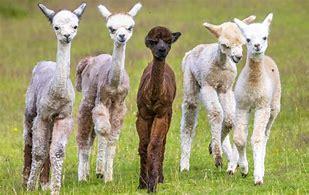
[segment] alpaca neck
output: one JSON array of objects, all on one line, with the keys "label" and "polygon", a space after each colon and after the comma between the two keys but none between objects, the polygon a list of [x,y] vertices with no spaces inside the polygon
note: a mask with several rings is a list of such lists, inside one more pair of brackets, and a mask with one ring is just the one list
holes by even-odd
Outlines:
[{"label": "alpaca neck", "polygon": [[150,83],[152,95],[152,97],[156,97],[159,96],[161,91],[163,87],[162,87],[164,79],[165,65],[165,59],[161,60],[162,59],[157,59],[155,56],[153,59],[153,63],[151,73]]},{"label": "alpaca neck", "polygon": [[126,44],[122,44],[114,43],[114,46],[112,58],[112,64],[110,73],[109,82],[112,86],[117,87],[121,84],[122,79],[124,70],[125,60],[125,54]]},{"label": "alpaca neck", "polygon": [[263,73],[264,70],[262,62],[263,61],[263,57],[256,58],[256,57],[253,58],[249,56],[247,58],[247,62],[246,66],[248,67],[249,73],[249,82],[256,83],[257,83],[261,80]]},{"label": "alpaca neck", "polygon": [[225,66],[227,59],[227,58],[226,54],[222,53],[222,52],[219,45],[218,44],[217,55],[217,59],[216,57],[217,61],[217,64],[220,66]]},{"label": "alpaca neck", "polygon": [[55,95],[64,95],[63,93],[66,91],[67,87],[67,83],[69,78],[70,72],[70,53],[71,43],[67,44],[63,44],[58,41],[57,51],[56,62],[56,68],[55,73],[52,79],[51,85],[49,91],[50,94]]}]

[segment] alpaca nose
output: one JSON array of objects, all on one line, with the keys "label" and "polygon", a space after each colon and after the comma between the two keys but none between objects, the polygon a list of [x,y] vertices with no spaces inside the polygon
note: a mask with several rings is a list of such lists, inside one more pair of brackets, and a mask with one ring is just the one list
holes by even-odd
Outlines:
[{"label": "alpaca nose", "polygon": [[70,36],[70,34],[65,34],[64,37],[66,37],[68,39]]},{"label": "alpaca nose", "polygon": [[254,44],[254,47],[258,50],[260,50],[260,44],[256,43],[258,44]]},{"label": "alpaca nose", "polygon": [[240,55],[236,55],[235,57],[239,62],[241,60],[242,56]]},{"label": "alpaca nose", "polygon": [[119,36],[122,40],[123,38],[124,40],[125,34],[119,34]]},{"label": "alpaca nose", "polygon": [[166,52],[166,48],[159,48],[159,52],[163,53]]}]

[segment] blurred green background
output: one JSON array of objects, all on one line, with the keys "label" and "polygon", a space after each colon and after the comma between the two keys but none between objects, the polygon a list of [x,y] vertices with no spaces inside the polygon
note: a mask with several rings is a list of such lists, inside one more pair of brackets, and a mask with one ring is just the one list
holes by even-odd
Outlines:
[{"label": "blurred green background", "polygon": [[[158,192],[165,194],[181,194],[230,193],[305,194],[309,191],[308,173],[309,159],[309,86],[308,82],[309,66],[308,54],[309,50],[309,0],[240,0],[236,1],[226,0],[168,0],[164,1],[154,0],[141,0],[143,7],[136,17],[136,27],[133,35],[127,46],[126,67],[130,77],[131,89],[127,98],[128,109],[121,135],[114,165],[114,182],[106,184],[95,177],[96,144],[93,150],[91,160],[91,173],[89,181],[85,183],[77,183],[77,147],[75,142],[76,126],[68,144],[63,174],[62,192],[66,194],[123,193],[146,193],[137,189],[139,169],[139,157],[137,152],[138,138],[135,128],[136,103],[135,99],[141,73],[151,59],[150,51],[144,46],[144,37],[151,27],[158,25],[168,26],[172,31],[179,31],[183,34],[174,45],[168,57],[168,62],[176,73],[178,89],[174,107],[173,121],[168,135],[164,165],[165,183],[158,186]],[[265,180],[265,185],[256,187],[253,184],[253,164],[251,147],[248,143],[249,173],[248,178],[242,178],[239,172],[229,177],[225,172],[227,162],[224,158],[224,169],[216,169],[208,152],[208,144],[210,140],[210,131],[204,107],[200,105],[199,121],[191,158],[191,169],[189,173],[179,173],[180,144],[179,129],[181,115],[182,85],[181,61],[185,53],[198,44],[216,42],[216,40],[201,24],[206,21],[216,24],[231,20],[235,17],[242,18],[252,14],[257,15],[257,21],[262,21],[269,12],[274,12],[274,18],[271,26],[270,41],[267,53],[275,59],[281,72],[282,88],[282,110],[272,130],[267,149]],[[30,80],[32,69],[39,60],[55,60],[56,48],[56,39],[50,24],[37,7],[38,0],[0,0],[0,190],[0,194],[16,194],[27,193],[22,187],[23,141],[23,120],[25,93]],[[88,5],[81,22],[77,35],[72,44],[71,63],[71,77],[74,82],[76,64],[84,57],[101,53],[111,53],[113,45],[105,25],[105,21],[95,7],[99,4],[105,4],[112,12],[129,10],[137,1],[114,0],[85,0]],[[74,0],[51,0],[42,2],[50,8],[57,10],[65,8],[73,10],[82,2]],[[74,112],[75,117],[80,100],[80,93],[77,94]],[[242,69],[245,57],[238,66],[238,70]]]}]

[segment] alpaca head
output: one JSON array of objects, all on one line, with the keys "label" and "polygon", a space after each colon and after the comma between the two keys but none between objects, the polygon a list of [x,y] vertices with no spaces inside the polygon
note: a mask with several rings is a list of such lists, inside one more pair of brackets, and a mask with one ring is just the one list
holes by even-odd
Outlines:
[{"label": "alpaca head", "polygon": [[160,60],[161,60],[165,59],[169,52],[173,43],[177,41],[181,34],[180,32],[172,32],[167,28],[159,26],[152,28],[147,35],[145,39],[145,44],[152,52],[153,56]]},{"label": "alpaca head", "polygon": [[[207,23],[204,23],[204,26],[213,34],[218,38],[218,41],[221,52],[230,58],[233,62],[237,63],[241,60],[242,56],[242,45],[245,44],[245,40],[236,24],[232,22],[226,22],[220,25],[215,25]],[[251,23],[255,20],[255,16],[248,16],[250,17],[244,19],[243,22],[247,23]]]},{"label": "alpaca head", "polygon": [[269,28],[272,21],[273,15],[271,12],[264,20],[262,23],[257,23],[251,24],[249,25],[235,18],[234,20],[235,22],[238,26],[246,39],[248,51],[248,54],[253,57],[256,57],[263,56],[268,46],[268,42]]},{"label": "alpaca head", "polygon": [[86,3],[82,3],[78,8],[71,12],[72,11],[66,10],[62,10],[56,13],[56,12],[48,8],[42,4],[38,4],[39,7],[43,13],[48,19],[52,25],[53,28],[55,32],[57,39],[63,44],[67,44],[71,42],[76,35],[79,22],[80,19],[85,9],[86,5]]},{"label": "alpaca head", "polygon": [[133,32],[134,24],[135,26],[134,18],[135,16],[141,8],[143,6],[139,3],[136,3],[130,11],[126,13],[122,13],[112,14],[105,6],[101,5],[97,6],[100,12],[106,19],[107,23],[106,25],[109,30],[110,35],[114,42],[121,45],[121,44],[125,44],[131,37]]}]

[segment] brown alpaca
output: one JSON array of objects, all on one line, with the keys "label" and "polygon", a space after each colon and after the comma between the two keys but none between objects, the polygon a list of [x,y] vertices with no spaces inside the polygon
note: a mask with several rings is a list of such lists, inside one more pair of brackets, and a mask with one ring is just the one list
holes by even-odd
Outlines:
[{"label": "brown alpaca", "polygon": [[141,78],[137,99],[138,112],[137,117],[136,126],[140,140],[139,144],[140,166],[140,173],[139,188],[141,189],[148,188],[148,192],[155,192],[157,183],[163,183],[163,164],[166,136],[170,125],[172,114],[172,104],[175,97],[176,89],[175,76],[173,71],[168,64],[165,63],[165,59],[171,47],[171,44],[177,40],[181,34],[180,32],[173,33],[168,29],[164,27],[153,27],[145,38],[145,44],[151,51],[153,55],[153,60],[145,69]]}]

